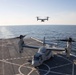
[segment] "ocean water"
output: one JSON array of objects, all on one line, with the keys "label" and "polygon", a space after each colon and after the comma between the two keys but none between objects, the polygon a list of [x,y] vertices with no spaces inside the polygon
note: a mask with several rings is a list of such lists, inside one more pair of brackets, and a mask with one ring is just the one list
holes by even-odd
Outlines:
[{"label": "ocean water", "polygon": [[[32,37],[37,38],[41,40],[43,40],[44,36],[46,38],[46,42],[51,43],[57,43],[58,45],[58,46],[62,47],[66,47],[66,42],[58,41],[55,40],[58,39],[62,39],[66,38],[71,37],[75,40],[76,40],[76,26],[74,25],[26,25],[24,26],[0,26],[0,38],[10,38],[18,36],[22,34],[23,35],[28,35],[25,37]],[[76,42],[73,42],[72,49],[73,53],[76,54]]]}]

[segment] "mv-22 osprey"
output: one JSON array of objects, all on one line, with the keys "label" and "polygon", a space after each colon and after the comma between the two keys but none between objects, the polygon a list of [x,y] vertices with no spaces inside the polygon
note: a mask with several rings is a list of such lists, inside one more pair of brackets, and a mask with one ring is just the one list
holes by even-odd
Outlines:
[{"label": "mv-22 osprey", "polygon": [[38,17],[37,16],[37,21],[40,20],[42,21],[40,22],[44,22],[46,19],[48,22],[49,17],[47,17],[43,19],[41,17],[41,19]]},{"label": "mv-22 osprey", "polygon": [[72,42],[76,42],[71,38],[65,39],[61,39],[57,41],[66,41],[67,43],[67,47],[66,48],[54,47],[47,47],[47,45],[45,43],[45,39],[44,37],[43,46],[39,47],[40,46],[34,46],[26,45],[23,40],[23,38],[26,36],[21,35],[19,36],[20,40],[18,44],[19,45],[19,49],[20,53],[21,53],[24,47],[27,48],[39,49],[38,50],[38,51],[33,57],[31,63],[34,67],[36,67],[40,65],[45,61],[51,58],[52,57],[54,57],[54,55],[52,51],[65,51],[66,52],[66,56],[69,57],[70,55],[71,50],[71,46]]}]

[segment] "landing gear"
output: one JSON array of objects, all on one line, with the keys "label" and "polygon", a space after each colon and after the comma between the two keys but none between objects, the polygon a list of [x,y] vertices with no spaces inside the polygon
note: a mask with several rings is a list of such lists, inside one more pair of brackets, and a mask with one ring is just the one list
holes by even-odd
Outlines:
[{"label": "landing gear", "polygon": [[23,49],[19,51],[19,53],[23,53]]}]

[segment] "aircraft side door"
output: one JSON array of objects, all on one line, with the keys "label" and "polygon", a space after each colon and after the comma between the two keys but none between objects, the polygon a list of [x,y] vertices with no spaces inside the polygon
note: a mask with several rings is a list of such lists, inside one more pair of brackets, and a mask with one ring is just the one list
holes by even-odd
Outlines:
[{"label": "aircraft side door", "polygon": [[42,55],[40,55],[39,59],[39,63],[42,63],[43,62]]}]

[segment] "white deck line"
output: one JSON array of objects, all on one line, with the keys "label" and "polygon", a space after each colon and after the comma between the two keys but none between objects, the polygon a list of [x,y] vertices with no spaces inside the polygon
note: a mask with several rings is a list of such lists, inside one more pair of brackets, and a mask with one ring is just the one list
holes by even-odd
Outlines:
[{"label": "white deck line", "polygon": [[36,38],[31,37],[32,39],[37,41],[38,42],[43,43],[43,42]]}]

